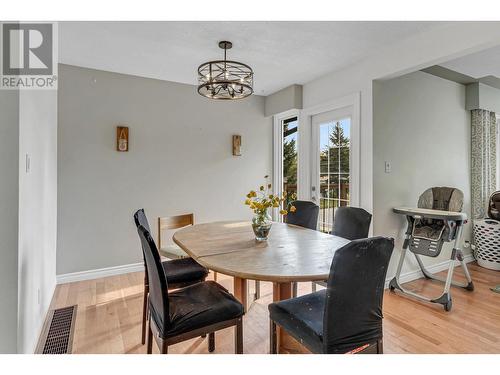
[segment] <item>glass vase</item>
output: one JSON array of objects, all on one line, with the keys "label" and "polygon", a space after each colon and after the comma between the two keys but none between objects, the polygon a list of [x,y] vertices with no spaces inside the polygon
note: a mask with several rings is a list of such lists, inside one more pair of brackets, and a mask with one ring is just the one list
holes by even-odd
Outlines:
[{"label": "glass vase", "polygon": [[255,214],[252,220],[252,226],[255,236],[255,237],[258,242],[267,241],[269,234],[272,224],[272,219],[266,209],[265,211]]}]

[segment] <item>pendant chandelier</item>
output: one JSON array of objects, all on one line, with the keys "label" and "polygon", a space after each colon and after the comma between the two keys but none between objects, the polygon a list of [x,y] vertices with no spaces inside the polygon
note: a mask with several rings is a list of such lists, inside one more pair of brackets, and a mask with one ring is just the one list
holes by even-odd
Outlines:
[{"label": "pendant chandelier", "polygon": [[232,43],[228,41],[221,41],[218,46],[224,50],[224,60],[209,61],[199,66],[198,71],[198,93],[201,95],[211,99],[226,100],[232,100],[244,98],[253,94],[253,71],[251,67],[242,63],[225,59],[227,50],[232,48]]}]

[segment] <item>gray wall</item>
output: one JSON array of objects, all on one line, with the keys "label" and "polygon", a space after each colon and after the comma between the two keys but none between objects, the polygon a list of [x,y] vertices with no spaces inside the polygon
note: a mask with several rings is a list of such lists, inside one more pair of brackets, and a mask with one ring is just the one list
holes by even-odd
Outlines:
[{"label": "gray wall", "polygon": [[0,333],[0,353],[15,353],[17,349],[17,315],[18,293],[18,197],[19,180],[18,178],[19,158],[19,92],[15,91],[0,90],[0,203],[0,250]]},{"label": "gray wall", "polygon": [[265,116],[270,116],[294,109],[302,109],[302,86],[300,85],[294,84],[265,97]]},{"label": "gray wall", "polygon": [[[24,90],[20,92],[19,117],[19,251],[18,255],[19,269],[18,282],[19,294],[18,353],[33,353],[48,309],[54,292],[56,280],[57,192],[57,90]],[[30,171],[26,172],[26,153],[30,158]]]},{"label": "gray wall", "polygon": [[[144,207],[153,227],[157,216],[194,212],[196,222],[250,218],[252,214],[243,203],[247,191],[260,185],[264,175],[272,173],[272,120],[264,117],[264,98],[257,96],[234,102],[219,102],[200,97],[193,86],[112,73],[64,65],[60,65],[59,75],[58,178],[58,234],[57,273],[62,274],[141,262],[142,257],[132,216],[136,209]],[[126,153],[115,152],[115,132],[119,123],[130,127],[130,151]],[[239,157],[232,156],[232,134],[242,134],[243,155]]]},{"label": "gray wall", "polygon": [[[393,276],[399,254],[406,225],[405,218],[391,213],[394,206],[416,206],[419,195],[426,189],[433,186],[452,186],[461,189],[465,196],[464,211],[470,216],[470,113],[465,110],[465,86],[421,72],[417,72],[383,82],[374,82],[374,223],[374,234],[396,237],[397,242],[387,277]],[[417,269],[414,259],[408,258],[403,273]],[[442,255],[437,258],[423,258],[427,264],[439,263],[447,259]],[[384,161],[392,162],[392,173],[384,173]],[[465,239],[470,238],[470,224],[466,224]]]},{"label": "gray wall", "polygon": [[466,86],[466,109],[470,110],[477,109],[482,109],[498,113],[500,112],[500,90],[494,87],[489,86],[481,83],[473,83]]}]

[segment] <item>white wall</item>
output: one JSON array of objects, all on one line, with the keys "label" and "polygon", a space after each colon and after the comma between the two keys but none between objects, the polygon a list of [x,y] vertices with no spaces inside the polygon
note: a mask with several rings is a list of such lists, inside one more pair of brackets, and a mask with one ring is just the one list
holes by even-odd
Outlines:
[{"label": "white wall", "polygon": [[[399,206],[416,206],[419,195],[429,187],[440,186],[458,187],[464,194],[464,210],[470,217],[470,112],[465,109],[465,86],[421,72],[416,72],[401,77],[381,82],[374,82],[373,96],[374,126],[373,131],[374,155],[374,209],[373,222],[374,234],[394,237],[396,240],[395,251],[389,267],[388,277],[392,277],[395,272],[406,228],[406,220],[404,216],[394,214],[391,208]],[[443,252],[438,258],[423,257],[424,263],[435,264],[449,259],[449,252]],[[410,255],[406,261],[403,273],[419,269],[416,261]],[[384,161],[389,161],[392,166],[392,173],[384,173]],[[470,239],[470,224],[466,224],[463,239]],[[452,243],[445,244],[451,249]]]},{"label": "white wall", "polygon": [[[58,240],[57,273],[62,274],[141,262],[142,256],[132,215],[136,209],[144,207],[154,230],[157,216],[194,212],[196,222],[250,218],[252,214],[243,203],[247,191],[258,186],[266,175],[272,173],[272,118],[264,118],[264,97],[254,96],[241,101],[219,102],[200,97],[193,86],[81,68],[60,64],[59,74],[58,183]],[[116,127],[119,123],[130,127],[130,151],[125,153],[115,151]],[[242,134],[243,157],[232,156],[232,134]]]},{"label": "white wall", "polygon": [[[445,27],[436,28],[380,50],[378,54],[342,70],[334,72],[303,85],[303,108],[307,109],[357,92],[361,93],[361,133],[360,146],[361,151],[360,192],[360,205],[369,211],[373,211],[373,140],[372,81],[376,79],[391,78],[411,72],[499,44],[500,38],[500,22],[462,22],[450,23]],[[308,152],[308,145],[300,145],[304,151],[303,155]]]},{"label": "white wall", "polygon": [[[18,278],[19,294],[18,353],[32,353],[36,346],[37,340],[54,292],[56,278],[57,196],[57,92],[53,90],[24,90],[20,92],[19,117],[19,230],[19,273]],[[26,173],[26,153],[30,158],[30,171]]]},{"label": "white wall", "polygon": [[289,111],[295,109],[302,109],[302,86],[295,84],[284,88],[272,94],[265,97],[265,116],[271,116]]},{"label": "white wall", "polygon": [[18,284],[18,195],[19,181],[18,177],[19,133],[19,91],[0,90],[0,210],[1,214],[0,219],[0,338],[0,353],[15,353],[17,349],[17,320]]}]

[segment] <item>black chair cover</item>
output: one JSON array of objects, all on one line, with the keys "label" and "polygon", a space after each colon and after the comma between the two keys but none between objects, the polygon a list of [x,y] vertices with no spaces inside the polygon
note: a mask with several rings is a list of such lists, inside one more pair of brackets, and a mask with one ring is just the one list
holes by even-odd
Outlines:
[{"label": "black chair cover", "polygon": [[160,338],[167,338],[217,323],[241,317],[244,313],[243,306],[225,289],[215,282],[211,281],[202,282],[168,293],[168,284],[162,263],[154,242],[149,233],[144,226],[140,225],[138,230],[144,250],[150,290],[149,295],[149,305],[152,318],[159,332]]},{"label": "black chair cover", "polygon": [[[208,270],[199,264],[191,258],[182,258],[180,259],[168,260],[162,261],[163,266],[169,285],[173,288],[184,286],[198,282],[203,281],[208,274]],[[139,209],[134,215],[134,220],[137,227],[142,226],[151,234],[149,224],[147,218],[143,209]]]},{"label": "black chair cover", "polygon": [[299,297],[269,304],[270,318],[283,328],[312,351],[316,353],[345,353],[366,344],[371,344],[382,339],[382,304],[385,281],[388,265],[394,245],[393,239],[377,237],[353,241],[336,251],[331,265],[327,289]]},{"label": "black chair cover", "polygon": [[292,205],[296,207],[296,211],[288,213],[285,219],[286,223],[292,224],[311,229],[316,230],[318,221],[319,207],[315,203],[308,201],[304,201],[298,200],[291,203]]},{"label": "black chair cover", "polygon": [[369,230],[371,222],[372,215],[363,209],[355,207],[338,207],[335,211],[335,215],[333,225],[332,234],[338,236],[351,240],[354,240],[368,237]]},{"label": "black chair cover", "polygon": [[141,225],[151,234],[151,230],[149,224],[149,223],[145,214],[144,209],[138,209],[134,215],[134,220],[137,228],[138,227]]},{"label": "black chair cover", "polygon": [[168,285],[159,253],[153,240],[148,230],[143,225],[139,225],[138,231],[142,246],[148,276],[149,292],[149,305],[151,316],[160,332],[170,329],[169,301],[168,296]]},{"label": "black chair cover", "polygon": [[367,343],[372,343],[382,338],[382,305],[386,274],[389,262],[394,246],[394,240],[382,237],[365,239],[352,241],[336,252],[331,267],[327,286],[325,310],[323,325],[324,338],[323,343],[325,353],[346,352]]}]

